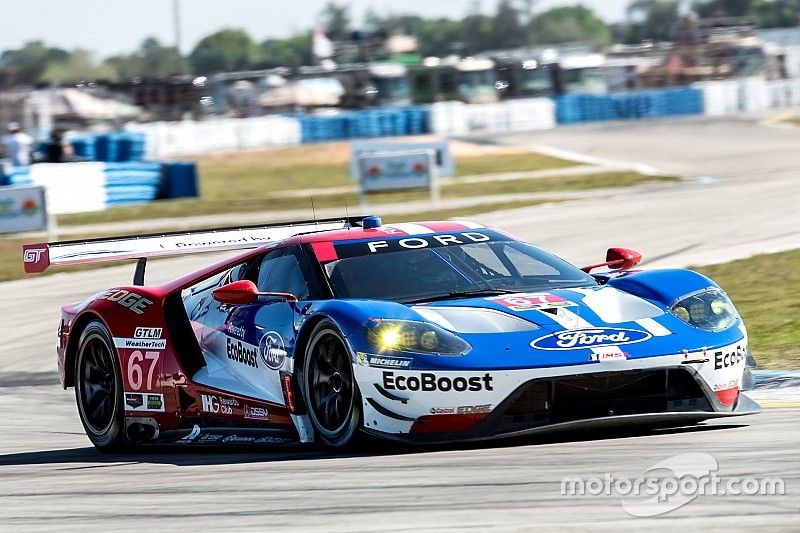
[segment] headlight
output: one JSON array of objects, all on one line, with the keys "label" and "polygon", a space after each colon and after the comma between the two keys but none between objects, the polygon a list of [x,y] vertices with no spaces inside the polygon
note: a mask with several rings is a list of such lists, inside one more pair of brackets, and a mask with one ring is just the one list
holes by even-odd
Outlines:
[{"label": "headlight", "polygon": [[381,352],[395,351],[453,356],[465,355],[472,348],[468,343],[450,332],[433,323],[401,320],[370,319],[364,327],[364,334],[366,341]]},{"label": "headlight", "polygon": [[709,289],[686,296],[677,301],[670,309],[676,316],[688,324],[698,328],[714,332],[724,330],[732,326],[738,320],[738,315],[732,303],[720,289]]}]

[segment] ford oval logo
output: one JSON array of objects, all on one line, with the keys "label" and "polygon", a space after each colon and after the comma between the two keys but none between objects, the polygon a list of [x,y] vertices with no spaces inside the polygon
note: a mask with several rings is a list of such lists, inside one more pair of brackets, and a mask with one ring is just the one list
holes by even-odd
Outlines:
[{"label": "ford oval logo", "polygon": [[555,333],[536,339],[530,343],[531,347],[543,350],[562,350],[588,348],[635,343],[644,341],[653,338],[651,334],[641,330],[609,328],[583,328],[585,329],[569,330]]}]

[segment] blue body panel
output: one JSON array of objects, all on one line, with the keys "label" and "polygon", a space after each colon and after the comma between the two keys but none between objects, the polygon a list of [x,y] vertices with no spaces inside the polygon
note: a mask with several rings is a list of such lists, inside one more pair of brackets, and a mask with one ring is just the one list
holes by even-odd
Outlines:
[{"label": "blue body panel", "polygon": [[[542,368],[576,365],[598,364],[592,360],[593,351],[587,347],[564,350],[539,350],[531,346],[532,341],[565,329],[545,313],[534,311],[513,311],[487,298],[469,298],[436,302],[425,305],[434,309],[441,307],[464,307],[492,309],[515,316],[536,324],[540,328],[534,331],[472,334],[456,333],[473,347],[465,356],[444,356],[390,352],[381,355],[413,356],[412,368],[454,370]],[[688,325],[670,312],[667,307],[680,297],[700,290],[718,286],[704,276],[687,270],[659,270],[655,271],[625,273],[594,289],[599,290],[606,286],[615,288],[637,296],[661,309],[663,313],[653,319],[671,333],[663,336],[652,336],[641,342],[619,345],[628,359],[648,358],[706,349],[710,350],[740,342],[744,336],[738,322],[722,332],[710,332]],[[307,317],[322,315],[332,319],[339,327],[355,352],[376,353],[376,349],[366,342],[363,333],[364,325],[371,318],[425,321],[423,317],[409,306],[388,301],[355,299],[313,302]],[[636,322],[606,323],[589,308],[581,303],[583,295],[575,291],[564,289],[549,292],[576,303],[571,309],[594,327],[633,330],[648,335],[647,331]]]}]

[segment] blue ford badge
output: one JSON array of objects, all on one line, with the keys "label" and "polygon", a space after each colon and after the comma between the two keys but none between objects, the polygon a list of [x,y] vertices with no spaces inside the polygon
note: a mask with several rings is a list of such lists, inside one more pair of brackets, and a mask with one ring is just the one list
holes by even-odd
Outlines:
[{"label": "blue ford badge", "polygon": [[628,329],[604,328],[584,328],[584,329],[561,331],[536,339],[530,343],[531,347],[544,350],[561,350],[576,349],[636,343],[650,339],[652,335],[644,331]]},{"label": "blue ford badge", "polygon": [[262,336],[259,343],[259,350],[262,360],[269,369],[276,370],[280,370],[287,355],[283,340],[277,332],[271,331]]}]

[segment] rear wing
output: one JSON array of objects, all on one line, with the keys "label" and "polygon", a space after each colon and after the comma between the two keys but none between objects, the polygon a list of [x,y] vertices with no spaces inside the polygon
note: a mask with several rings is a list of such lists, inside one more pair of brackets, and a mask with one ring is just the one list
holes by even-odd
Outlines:
[{"label": "rear wing", "polygon": [[250,226],[204,229],[192,231],[147,234],[143,235],[31,244],[23,245],[23,260],[25,273],[40,273],[51,267],[129,260],[138,260],[134,284],[141,286],[144,282],[144,271],[147,258],[254,248],[303,233],[345,229],[355,226],[360,226],[364,217],[343,217],[337,218]]}]

